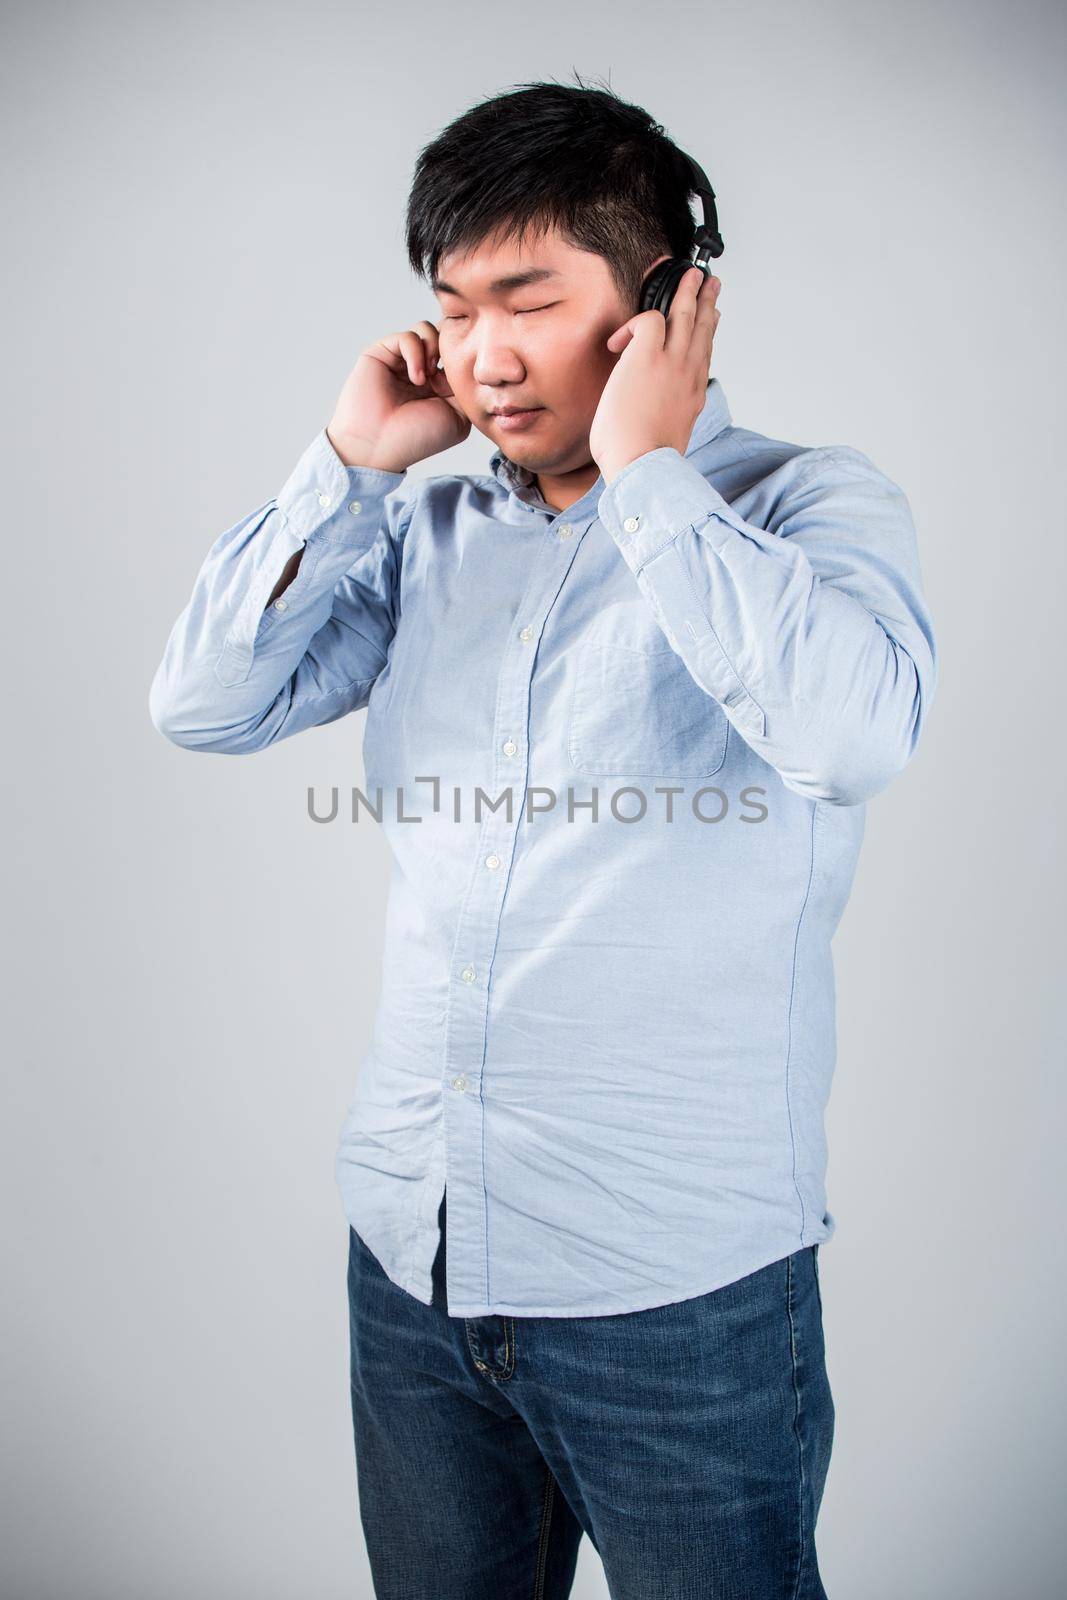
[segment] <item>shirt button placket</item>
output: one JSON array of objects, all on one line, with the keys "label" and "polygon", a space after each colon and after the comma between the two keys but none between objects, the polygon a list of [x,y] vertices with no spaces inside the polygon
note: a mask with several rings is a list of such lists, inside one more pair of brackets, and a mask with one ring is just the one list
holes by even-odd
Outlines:
[{"label": "shirt button placket", "polygon": [[522,602],[529,619],[514,631],[504,653],[496,686],[497,727],[489,793],[495,798],[511,788],[511,819],[504,804],[497,810],[484,811],[478,832],[475,876],[465,900],[457,935],[458,963],[450,995],[444,1071],[447,1090],[445,1105],[449,1207],[449,1276],[452,1298],[469,1303],[485,1300],[493,1288],[487,1281],[485,1196],[481,1178],[482,1119],[485,1114],[481,1091],[483,1070],[492,1069],[486,1055],[491,960],[495,951],[508,880],[507,868],[524,813],[529,750],[510,730],[524,729],[528,723],[531,684],[536,652],[531,648],[559,592],[581,540],[582,527],[563,521],[540,549],[543,558]]}]

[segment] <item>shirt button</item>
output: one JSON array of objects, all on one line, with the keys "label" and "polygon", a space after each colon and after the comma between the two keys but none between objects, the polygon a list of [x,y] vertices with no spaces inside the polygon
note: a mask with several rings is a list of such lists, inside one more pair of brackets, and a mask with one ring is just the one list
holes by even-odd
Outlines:
[{"label": "shirt button", "polygon": [[503,753],[508,756],[512,756],[516,753],[517,747],[514,741],[510,739],[502,745]]},{"label": "shirt button", "polygon": [[572,535],[573,531],[572,525],[565,523],[558,528],[558,535],[560,539],[567,539]]},{"label": "shirt button", "polygon": [[475,969],[469,965],[462,970],[461,976],[465,982],[472,982],[476,975]]},{"label": "shirt button", "polygon": [[501,865],[501,858],[494,853],[492,853],[485,858],[485,863],[488,868],[495,869]]},{"label": "shirt button", "polygon": [[317,497],[320,505],[327,508],[331,503],[331,496],[325,493],[320,491]]},{"label": "shirt button", "polygon": [[626,519],[623,525],[625,530],[630,533],[638,531],[640,520],[638,516],[631,516]]},{"label": "shirt button", "polygon": [[531,627],[525,625],[520,632],[519,637],[524,642],[529,642],[533,635],[533,631]]},{"label": "shirt button", "polygon": [[462,1075],[452,1079],[452,1087],[458,1091],[464,1091],[467,1087],[467,1079]]},{"label": "shirt button", "polygon": [[360,514],[362,508],[361,501],[354,500],[348,504],[348,511],[354,515]]},{"label": "shirt button", "polygon": [[274,602],[274,608],[276,611],[283,612],[287,609],[287,602],[283,599],[279,599]]}]

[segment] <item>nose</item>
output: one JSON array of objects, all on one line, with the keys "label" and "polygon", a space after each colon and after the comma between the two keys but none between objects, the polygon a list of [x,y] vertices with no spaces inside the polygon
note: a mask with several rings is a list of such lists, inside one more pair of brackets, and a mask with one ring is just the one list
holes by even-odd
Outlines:
[{"label": "nose", "polygon": [[489,390],[501,387],[519,385],[525,378],[525,369],[516,352],[496,338],[480,346],[476,353],[472,371],[474,381]]}]

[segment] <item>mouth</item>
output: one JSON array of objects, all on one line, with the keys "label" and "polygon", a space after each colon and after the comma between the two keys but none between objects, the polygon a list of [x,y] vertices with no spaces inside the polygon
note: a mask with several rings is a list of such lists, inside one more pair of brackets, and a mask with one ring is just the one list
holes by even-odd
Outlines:
[{"label": "mouth", "polygon": [[531,424],[543,411],[544,407],[520,408],[513,408],[509,407],[490,412],[491,419],[502,429],[507,432],[517,431],[522,428]]}]

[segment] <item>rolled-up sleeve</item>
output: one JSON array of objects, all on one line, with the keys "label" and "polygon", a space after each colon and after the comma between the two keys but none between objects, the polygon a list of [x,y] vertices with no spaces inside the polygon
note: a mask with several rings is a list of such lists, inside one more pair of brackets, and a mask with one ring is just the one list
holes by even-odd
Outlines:
[{"label": "rolled-up sleeve", "polygon": [[719,705],[748,744],[778,771],[785,786],[806,796],[844,805],[860,803],[884,788],[914,754],[935,689],[939,662],[932,622],[923,594],[914,522],[906,495],[859,450],[836,446],[805,452],[777,500],[772,528],[745,522],[689,459],[667,446],[632,460],[607,486],[598,500],[599,513],[668,639],[696,681]]},{"label": "rolled-up sleeve", "polygon": [[[190,599],[173,626],[149,692],[149,711],[155,727],[174,743],[188,749],[227,754],[252,753],[312,725],[329,722],[365,704],[385,661],[396,625],[403,542],[417,499],[417,488],[406,474],[343,464],[323,429],[310,443],[276,497],[264,503],[219,536],[200,567]],[[267,601],[295,552],[303,551],[295,578],[272,605]]]}]

